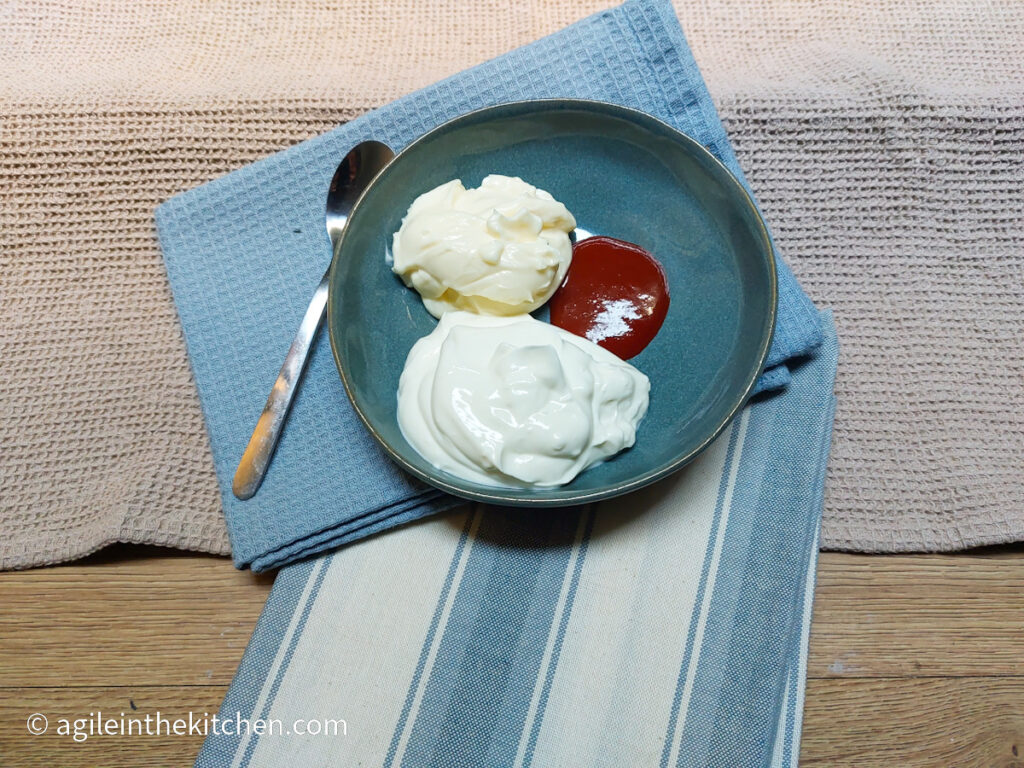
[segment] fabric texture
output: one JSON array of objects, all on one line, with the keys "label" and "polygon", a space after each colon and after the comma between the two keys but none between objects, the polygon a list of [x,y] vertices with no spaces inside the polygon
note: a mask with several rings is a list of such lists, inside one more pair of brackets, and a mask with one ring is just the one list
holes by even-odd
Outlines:
[{"label": "fabric texture", "polygon": [[[612,101],[650,113],[692,135],[743,178],[669,3],[649,1],[628,3],[396,101],[314,139],[171,199],[156,210],[158,234],[205,416],[236,566],[267,570],[453,506],[457,500],[413,480],[387,459],[344,397],[326,333],[321,333],[270,469],[256,496],[241,502],[231,491],[232,477],[286,349],[302,317],[311,290],[331,258],[323,221],[324,198],[339,159],[359,141],[376,138],[397,150],[444,121],[477,108],[523,98],[573,97]],[[782,260],[778,260],[778,318],[761,388],[785,386],[789,375],[784,361],[810,354],[821,342],[819,315]],[[587,53],[601,49],[601,59],[592,63]]]},{"label": "fabric texture", "polygon": [[[283,765],[482,766],[683,766],[797,766],[817,535],[834,408],[833,385],[837,355],[834,326],[825,315],[825,343],[814,359],[794,369],[790,386],[782,395],[754,400],[702,456],[684,470],[630,497],[553,514],[549,511],[468,507],[282,569],[218,716],[227,721],[279,723],[277,732],[210,734],[196,762],[196,767],[276,768]],[[345,720],[345,736],[286,734],[294,722]]]},{"label": "fabric texture", "polygon": [[[391,3],[357,0],[338,8],[326,3],[247,0],[82,4],[44,0],[5,5],[0,34],[0,343],[6,384],[0,396],[0,568],[29,567],[78,557],[117,540],[227,553],[228,543],[213,464],[185,348],[153,233],[152,210],[170,196],[322,132],[404,94],[556,30],[608,5],[608,0]],[[835,439],[822,532],[823,547],[868,551],[944,550],[1024,539],[1024,191],[1018,159],[1024,148],[1024,14],[1015,2],[840,0],[824,3],[696,0],[675,6],[716,105],[782,251],[811,298],[835,308],[844,344]]]}]

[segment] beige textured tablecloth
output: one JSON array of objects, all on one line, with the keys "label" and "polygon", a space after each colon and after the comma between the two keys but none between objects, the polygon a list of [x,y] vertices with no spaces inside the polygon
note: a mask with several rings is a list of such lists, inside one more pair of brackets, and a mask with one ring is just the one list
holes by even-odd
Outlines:
[{"label": "beige textured tablecloth", "polygon": [[[228,549],[203,422],[150,220],[154,205],[176,193],[315,134],[397,96],[543,35],[606,5],[605,0],[511,0],[275,3],[238,0],[59,2],[7,2],[0,9],[0,313],[0,567],[18,568],[76,558],[114,541],[144,542],[222,553]],[[823,546],[864,551],[940,550],[1024,539],[1024,5],[1018,2],[847,0],[831,3],[703,0],[677,5],[692,47],[785,256],[815,301],[834,308],[842,344],[835,439],[827,486]]]}]

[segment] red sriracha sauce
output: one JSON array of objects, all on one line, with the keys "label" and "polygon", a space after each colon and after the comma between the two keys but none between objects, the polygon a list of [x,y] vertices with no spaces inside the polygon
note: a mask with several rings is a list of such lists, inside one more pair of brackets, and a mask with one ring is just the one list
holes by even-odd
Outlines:
[{"label": "red sriracha sauce", "polygon": [[605,236],[594,236],[579,241],[574,245],[572,258],[565,280],[550,300],[550,317],[552,324],[595,343],[623,359],[629,359],[639,354],[653,339],[663,324],[669,305],[669,293],[666,276],[662,267],[646,250],[635,244]]}]

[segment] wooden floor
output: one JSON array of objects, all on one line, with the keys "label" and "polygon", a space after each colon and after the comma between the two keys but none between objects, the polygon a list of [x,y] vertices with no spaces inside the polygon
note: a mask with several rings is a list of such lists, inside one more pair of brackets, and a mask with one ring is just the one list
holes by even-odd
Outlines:
[{"label": "wooden floor", "polygon": [[[1007,768],[1024,765],[1024,547],[952,555],[882,557],[822,554],[811,644],[801,765],[872,768]],[[79,744],[54,732],[58,718],[88,717],[89,713],[178,716],[217,711],[273,580],[234,570],[226,560],[138,547],[117,547],[79,564],[0,575],[0,765],[5,767],[191,766],[202,736],[94,736]],[[26,718],[36,712],[49,716],[51,728],[41,737],[28,734]]]}]

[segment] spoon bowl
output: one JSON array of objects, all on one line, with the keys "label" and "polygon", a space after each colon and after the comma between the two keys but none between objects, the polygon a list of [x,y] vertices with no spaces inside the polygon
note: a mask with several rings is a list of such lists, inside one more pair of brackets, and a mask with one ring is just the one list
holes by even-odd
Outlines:
[{"label": "spoon bowl", "polygon": [[339,164],[331,181],[326,202],[326,228],[334,251],[347,222],[350,214],[360,196],[370,183],[391,160],[395,156],[393,150],[385,144],[371,140],[362,142],[352,149]]}]

